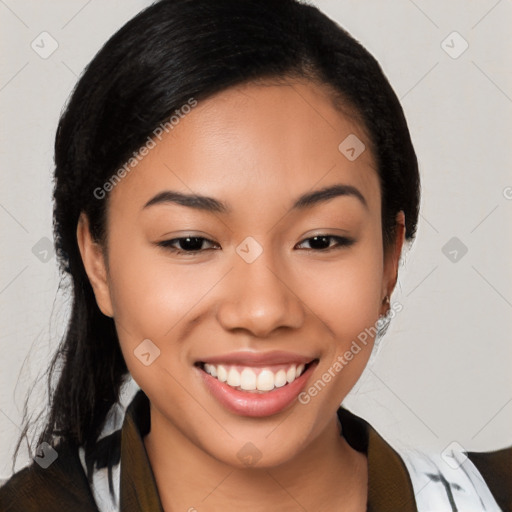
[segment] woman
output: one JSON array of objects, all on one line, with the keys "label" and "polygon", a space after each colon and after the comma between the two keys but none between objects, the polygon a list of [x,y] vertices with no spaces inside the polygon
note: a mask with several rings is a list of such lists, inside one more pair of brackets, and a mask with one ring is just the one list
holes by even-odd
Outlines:
[{"label": "woman", "polygon": [[[48,423],[40,436],[34,464],[14,475],[0,491],[2,510],[71,510],[286,510],[499,510],[508,498],[493,471],[486,479],[482,468],[492,468],[492,462],[467,459],[454,470],[418,453],[401,458],[368,423],[339,406],[366,367],[377,337],[382,335],[396,307],[390,300],[404,243],[414,240],[419,208],[419,178],[416,158],[400,104],[376,61],[348,34],[315,8],[293,0],[161,0],[136,16],[108,41],[83,74],[58,125],[55,149],[54,235],[62,270],[72,278],[74,295],[69,327],[51,370],[62,364]],[[125,394],[134,381],[139,388],[134,396]]]}]

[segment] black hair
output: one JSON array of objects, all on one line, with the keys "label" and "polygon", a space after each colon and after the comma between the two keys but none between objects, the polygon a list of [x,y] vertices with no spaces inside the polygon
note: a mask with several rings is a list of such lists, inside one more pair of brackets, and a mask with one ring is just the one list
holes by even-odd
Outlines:
[{"label": "black hair", "polygon": [[[370,140],[381,185],[383,246],[388,248],[395,237],[396,215],[401,209],[405,212],[406,239],[412,241],[415,235],[419,209],[420,185],[417,161],[403,111],[397,98],[376,60],[346,31],[313,6],[294,0],[160,0],[139,13],[110,38],[86,68],[72,93],[58,124],[55,141],[54,207],[53,213],[55,245],[62,278],[70,281],[72,308],[67,329],[48,369],[49,415],[36,443],[48,442],[53,445],[61,438],[87,449],[93,446],[103,427],[108,410],[119,398],[120,387],[128,370],[122,355],[113,319],[102,314],[98,307],[81,258],[76,237],[77,222],[82,211],[88,216],[92,236],[99,242],[105,242],[105,217],[108,201],[95,194],[144,143],[157,127],[168,120],[173,113],[192,98],[199,101],[235,85],[257,81],[301,78],[324,84],[346,108],[355,112]],[[54,387],[51,378],[58,368],[60,373]],[[15,457],[27,430],[26,426],[16,448]]]}]

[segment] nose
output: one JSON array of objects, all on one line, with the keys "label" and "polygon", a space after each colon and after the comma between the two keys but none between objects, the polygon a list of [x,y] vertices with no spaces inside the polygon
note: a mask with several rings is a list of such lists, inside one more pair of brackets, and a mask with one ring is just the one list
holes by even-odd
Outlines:
[{"label": "nose", "polygon": [[235,268],[229,273],[229,277],[225,284],[225,295],[217,311],[217,317],[220,324],[227,330],[243,329],[258,337],[266,337],[281,326],[296,329],[300,327],[304,320],[304,305],[299,297],[300,291],[296,282],[290,282],[289,273],[282,269],[278,271],[272,260],[271,251],[264,251],[253,263],[248,263],[235,254]]}]

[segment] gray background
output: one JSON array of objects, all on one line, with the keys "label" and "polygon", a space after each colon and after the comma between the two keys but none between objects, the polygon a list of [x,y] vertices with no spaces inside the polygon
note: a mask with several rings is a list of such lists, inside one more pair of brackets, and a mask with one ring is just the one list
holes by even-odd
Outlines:
[{"label": "gray background", "polygon": [[[398,286],[391,300],[401,302],[403,309],[393,320],[375,363],[368,367],[344,405],[368,420],[394,446],[408,444],[442,452],[454,440],[469,450],[491,450],[512,444],[512,264],[512,174],[510,168],[512,145],[512,77],[510,63],[512,40],[509,34],[512,5],[510,0],[413,1],[409,0],[320,0],[314,3],[348,30],[376,56],[403,104],[419,160],[423,186],[422,209],[416,241],[403,257]],[[1,139],[0,229],[2,236],[0,260],[0,335],[2,354],[0,361],[0,479],[10,476],[10,459],[19,430],[25,394],[38,377],[30,402],[35,413],[46,412],[45,380],[40,379],[66,325],[69,295],[64,291],[56,298],[59,278],[51,245],[52,231],[51,208],[53,141],[59,114],[80,73],[103,43],[132,16],[151,2],[140,0],[106,1],[93,0],[0,0],[1,53],[0,72]],[[17,469],[29,462],[23,450]]]}]

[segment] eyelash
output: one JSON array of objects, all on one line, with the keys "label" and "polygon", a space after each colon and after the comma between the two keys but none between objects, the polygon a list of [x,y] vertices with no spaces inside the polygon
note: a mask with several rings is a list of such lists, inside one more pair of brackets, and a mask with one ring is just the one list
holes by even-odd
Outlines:
[{"label": "eyelash", "polygon": [[[324,235],[320,234],[305,239],[301,242],[298,245],[316,238],[325,238],[335,240],[337,244],[323,249],[318,249],[308,248],[305,250],[316,252],[325,253],[351,246],[355,243],[354,239],[332,235]],[[205,241],[214,244],[216,243],[203,237],[189,236],[191,237],[183,237],[166,240],[157,243],[158,246],[162,247],[171,252],[178,255],[186,254],[189,255],[197,254],[205,250],[197,250],[185,251],[172,246],[181,240],[194,239]]]}]

